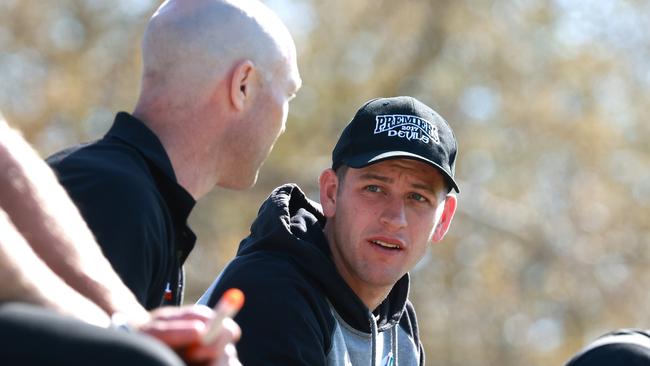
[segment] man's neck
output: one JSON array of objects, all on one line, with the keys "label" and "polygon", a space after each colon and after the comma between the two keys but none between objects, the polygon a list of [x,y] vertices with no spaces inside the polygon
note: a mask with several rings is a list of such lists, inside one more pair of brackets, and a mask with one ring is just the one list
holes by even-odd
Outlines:
[{"label": "man's neck", "polygon": [[370,311],[374,311],[386,298],[390,292],[391,288],[385,289],[372,289],[364,288],[358,289],[352,288],[353,290],[362,301],[367,306]]},{"label": "man's neck", "polygon": [[196,147],[201,146],[201,142],[193,141],[192,140],[189,126],[185,128],[179,128],[175,123],[189,124],[189,121],[178,121],[174,122],[162,121],[152,116],[137,110],[133,112],[133,115],[145,124],[159,139],[171,163],[177,182],[196,200],[208,192],[211,187],[208,183],[211,170],[205,164]]}]

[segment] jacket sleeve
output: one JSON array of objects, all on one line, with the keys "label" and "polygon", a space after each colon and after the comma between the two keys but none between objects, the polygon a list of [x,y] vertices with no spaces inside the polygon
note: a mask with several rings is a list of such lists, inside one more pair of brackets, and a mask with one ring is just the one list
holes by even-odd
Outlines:
[{"label": "jacket sleeve", "polygon": [[245,295],[245,305],[235,319],[242,330],[242,337],[237,344],[238,354],[242,364],[247,366],[268,365],[313,366],[326,365],[327,352],[331,344],[331,333],[334,323],[326,303],[319,295],[317,290],[308,283],[302,275],[291,270],[286,264],[278,263],[268,256],[251,260],[245,259],[235,259],[225,271],[210,298],[209,305],[214,305],[225,290],[234,287],[241,289]]}]

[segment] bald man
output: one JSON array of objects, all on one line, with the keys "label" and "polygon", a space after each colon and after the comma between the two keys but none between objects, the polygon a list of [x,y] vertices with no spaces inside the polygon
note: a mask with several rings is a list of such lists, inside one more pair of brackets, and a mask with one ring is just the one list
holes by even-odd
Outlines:
[{"label": "bald man", "polygon": [[165,304],[181,305],[184,285],[182,265],[195,244],[195,236],[187,224],[187,219],[196,201],[217,185],[227,188],[243,189],[254,185],[260,167],[285,127],[289,102],[300,87],[301,82],[297,66],[295,45],[286,27],[274,13],[258,1],[168,0],[163,3],[151,18],[143,38],[143,71],[141,92],[133,113],[118,112],[112,127],[101,140],[61,151],[48,159],[59,179],[77,205],[113,267],[145,308],[152,309]]}]

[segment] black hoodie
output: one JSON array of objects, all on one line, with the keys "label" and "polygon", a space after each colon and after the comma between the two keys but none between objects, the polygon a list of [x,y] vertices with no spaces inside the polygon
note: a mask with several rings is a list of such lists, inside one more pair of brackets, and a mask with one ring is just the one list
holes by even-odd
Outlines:
[{"label": "black hoodie", "polygon": [[371,313],[339,274],[331,258],[328,243],[323,231],[325,219],[318,204],[308,199],[297,185],[288,184],[275,189],[259,210],[258,216],[251,227],[251,234],[241,242],[236,256],[227,266],[199,302],[214,306],[225,290],[235,287],[242,290],[246,297],[245,305],[235,319],[242,329],[242,338],[237,344],[239,357],[243,365],[356,365],[424,365],[424,353],[419,339],[414,309],[408,299],[409,279],[408,274],[400,279],[380,306]]}]

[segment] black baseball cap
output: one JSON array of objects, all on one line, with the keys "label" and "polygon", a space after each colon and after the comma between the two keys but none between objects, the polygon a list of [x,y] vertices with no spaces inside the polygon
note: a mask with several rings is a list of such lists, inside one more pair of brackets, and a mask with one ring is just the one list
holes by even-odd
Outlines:
[{"label": "black baseball cap", "polygon": [[422,161],[429,164],[439,170],[448,183],[456,192],[460,191],[454,179],[457,144],[454,134],[447,122],[434,110],[413,97],[405,96],[387,98],[379,98],[368,101],[359,110],[343,131],[332,153],[332,169],[336,170],[341,164],[354,168],[360,168],[389,159],[404,158]]}]

